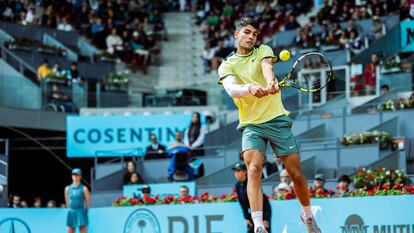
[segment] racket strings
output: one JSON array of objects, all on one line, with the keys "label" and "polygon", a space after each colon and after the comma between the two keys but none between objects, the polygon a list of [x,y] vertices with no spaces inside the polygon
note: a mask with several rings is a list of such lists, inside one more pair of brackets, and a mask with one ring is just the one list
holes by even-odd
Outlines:
[{"label": "racket strings", "polygon": [[296,76],[294,80],[297,86],[304,89],[313,90],[318,90],[324,87],[329,80],[331,75],[331,71],[329,63],[323,56],[316,54],[314,55],[308,55],[303,59],[296,65],[296,69],[299,72],[294,76]]}]

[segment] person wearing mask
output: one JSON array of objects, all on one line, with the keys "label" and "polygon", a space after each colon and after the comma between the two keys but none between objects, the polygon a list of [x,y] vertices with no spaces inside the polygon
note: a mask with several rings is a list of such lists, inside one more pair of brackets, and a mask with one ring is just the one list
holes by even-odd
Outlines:
[{"label": "person wearing mask", "polygon": [[87,187],[81,183],[82,175],[82,171],[78,168],[72,169],[72,184],[65,188],[65,198],[66,206],[69,208],[67,216],[67,221],[68,233],[74,233],[78,227],[81,233],[86,233],[88,224],[88,211],[90,207],[90,193]]},{"label": "person wearing mask", "polygon": [[203,145],[204,143],[205,138],[206,130],[205,126],[201,125],[201,121],[200,114],[199,112],[194,112],[192,118],[191,124],[190,125],[186,130],[184,134],[184,144],[190,147],[194,155],[204,155]]},{"label": "person wearing mask", "polygon": [[[243,215],[246,222],[248,233],[254,233],[253,221],[250,214],[251,210],[247,193],[247,168],[244,162],[240,161],[234,165],[232,169],[234,173],[234,175],[238,182],[236,183],[235,187],[239,203],[243,211]],[[271,232],[270,228],[271,210],[270,203],[268,199],[264,193],[263,195],[263,222],[265,229],[269,232]]]}]

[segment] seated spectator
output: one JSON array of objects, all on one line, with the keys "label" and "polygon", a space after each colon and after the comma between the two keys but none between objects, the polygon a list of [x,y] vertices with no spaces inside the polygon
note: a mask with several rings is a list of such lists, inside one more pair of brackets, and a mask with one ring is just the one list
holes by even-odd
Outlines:
[{"label": "seated spectator", "polygon": [[147,40],[144,47],[149,53],[148,61],[146,61],[146,63],[153,64],[157,65],[158,63],[158,59],[157,61],[156,57],[160,52],[160,48],[157,43],[153,33],[151,32],[149,32],[147,36]]},{"label": "seated spectator", "polygon": [[128,161],[126,167],[126,171],[125,169],[123,180],[123,184],[129,184],[131,177],[133,173],[137,173],[138,175],[138,180],[142,182],[144,182],[141,176],[137,171],[135,162],[131,161]]},{"label": "seated spectator", "polygon": [[376,70],[379,64],[379,59],[377,54],[372,54],[371,57],[371,63],[366,65],[364,69],[365,90],[365,94],[368,95],[374,95],[376,90]]},{"label": "seated spectator", "polygon": [[146,185],[144,185],[141,190],[141,197],[139,198],[151,197],[151,190],[150,186]]},{"label": "seated spectator", "polygon": [[110,54],[116,54],[119,56],[117,57],[122,57],[123,50],[124,50],[123,46],[123,42],[121,37],[117,34],[117,29],[112,27],[111,34],[106,37],[106,42],[107,52]]},{"label": "seated spectator", "polygon": [[347,33],[344,31],[343,31],[340,36],[339,39],[339,46],[340,44],[341,48],[345,48],[348,44],[349,42],[349,38],[348,40]]},{"label": "seated spectator", "polygon": [[105,33],[105,26],[102,22],[102,19],[98,17],[91,20],[92,22],[90,29],[91,29],[91,35],[92,41],[96,44],[98,48],[102,48],[101,49],[105,47],[104,44],[105,43],[103,37]]},{"label": "seated spectator", "polygon": [[301,28],[297,28],[296,30],[296,34],[292,41],[294,45],[298,47],[302,47],[302,43],[303,43],[302,39],[303,37],[302,30]]},{"label": "seated spectator", "polygon": [[288,184],[284,183],[280,183],[277,187],[274,187],[273,192],[273,198],[275,199],[279,199],[284,198],[290,193],[291,189],[291,188]]},{"label": "seated spectator", "polygon": [[75,82],[81,82],[81,78],[80,73],[77,67],[77,63],[76,62],[72,62],[69,69],[66,72],[66,77],[70,83]]},{"label": "seated spectator", "polygon": [[324,24],[326,23],[322,24],[322,30],[320,34],[320,36],[322,40],[322,41],[326,41],[327,36],[328,38],[329,31],[328,24]]},{"label": "seated spectator", "polygon": [[47,203],[47,208],[57,208],[57,204],[56,201],[52,200],[49,200]]},{"label": "seated spectator", "polygon": [[52,74],[52,70],[50,69],[48,60],[46,59],[45,59],[42,64],[38,67],[37,72],[38,80],[41,81],[45,79],[50,75]]},{"label": "seated spectator", "polygon": [[185,130],[184,137],[184,144],[190,147],[194,155],[204,155],[204,151],[203,147],[206,131],[206,130],[205,126],[201,124],[200,113],[198,112],[194,112],[190,126]]},{"label": "seated spectator", "polygon": [[62,78],[64,81],[65,75],[66,77],[66,72],[65,70],[61,68],[61,64],[58,62],[56,62],[52,70],[53,75],[59,78]]},{"label": "seated spectator", "polygon": [[20,202],[21,208],[29,208],[28,203],[24,200],[23,200]]},{"label": "seated spectator", "polygon": [[35,197],[33,203],[33,207],[36,208],[42,208],[42,201],[40,197]]},{"label": "seated spectator", "polygon": [[193,168],[189,165],[191,150],[186,146],[180,145],[178,144],[173,147],[170,147],[168,151],[169,156],[171,157],[168,170],[168,179],[172,181],[185,181],[194,180],[194,172]]},{"label": "seated spectator", "polygon": [[203,61],[204,67],[204,73],[206,74],[210,72],[211,71],[211,67],[212,63],[211,63],[216,51],[214,48],[211,48],[211,44],[210,43],[206,43],[205,47],[202,53],[202,57],[204,62]]},{"label": "seated spectator", "polygon": [[189,166],[193,169],[194,174],[194,178],[197,179],[204,176],[204,165],[202,160],[200,159],[199,159],[192,154],[189,162]]},{"label": "seated spectator", "polygon": [[313,189],[314,193],[316,193],[321,190],[324,193],[328,193],[328,190],[324,188],[325,184],[325,176],[322,174],[316,174],[314,178],[314,185]]},{"label": "seated spectator", "polygon": [[223,60],[232,52],[232,49],[227,47],[224,47],[224,42],[225,41],[221,40],[218,42],[218,46],[215,50],[215,52],[214,56],[211,61],[211,68],[214,70],[218,69],[218,68]]},{"label": "seated spectator", "polygon": [[289,185],[292,181],[286,169],[284,169],[280,172],[279,177],[280,175],[280,181],[281,183],[285,183]]},{"label": "seated spectator", "polygon": [[326,45],[335,45],[339,44],[338,40],[333,31],[330,31],[328,34],[328,35],[324,43]]},{"label": "seated spectator", "polygon": [[59,88],[58,84],[54,83],[52,85],[52,89],[49,95],[49,98],[50,102],[46,108],[49,110],[65,112],[72,112],[75,110],[72,102],[69,96],[65,93],[59,90]]},{"label": "seated spectator", "polygon": [[347,175],[343,175],[338,178],[338,182],[337,191],[338,189],[337,195],[342,196],[343,196],[351,192],[349,188],[351,181],[350,177]]},{"label": "seated spectator", "polygon": [[292,30],[296,29],[301,27],[301,26],[297,21],[295,15],[291,14],[289,17],[288,22],[287,21],[284,27],[285,31]]},{"label": "seated spectator", "polygon": [[63,17],[61,22],[58,24],[57,29],[57,30],[64,31],[71,31],[73,30],[72,25],[68,23],[68,21],[67,17]]},{"label": "seated spectator", "polygon": [[76,15],[76,25],[77,29],[79,29],[81,34],[86,34],[88,31],[89,26],[90,28],[89,21],[89,16],[88,7],[87,5],[83,5],[81,8],[80,12]]},{"label": "seated spectator", "polygon": [[336,22],[332,24],[332,28],[331,31],[335,34],[333,35],[337,38],[339,38],[343,31],[341,28],[340,24],[337,22]]},{"label": "seated spectator", "polygon": [[11,202],[8,207],[11,208],[19,208],[23,207],[21,205],[21,199],[20,195],[14,194],[16,195],[12,195]]},{"label": "seated spectator", "polygon": [[364,48],[364,43],[362,39],[358,36],[357,35],[355,32],[351,31],[350,34],[349,38],[349,42],[347,46],[347,48],[349,48],[352,54],[355,55],[359,54]]},{"label": "seated spectator", "polygon": [[190,196],[189,193],[189,187],[185,185],[184,185],[180,187],[179,190],[179,199],[185,199],[189,197]]},{"label": "seated spectator", "polygon": [[151,145],[146,148],[146,157],[149,158],[157,158],[164,157],[166,154],[166,148],[165,146],[158,143],[156,135],[152,134],[151,134],[150,138],[151,142]]},{"label": "seated spectator", "polygon": [[42,27],[47,27],[56,28],[57,26],[57,22],[56,17],[53,11],[52,5],[49,5],[44,12],[41,18],[41,22],[40,23]]},{"label": "seated spectator", "polygon": [[175,139],[176,141],[170,144],[168,148],[169,149],[170,149],[177,146],[182,146],[186,147],[187,146],[183,143],[182,138],[182,133],[180,131],[176,131],[175,135]]},{"label": "seated spectator", "polygon": [[144,45],[145,41],[145,38],[144,38],[140,35],[138,31],[134,31],[133,33],[133,37],[131,41],[131,45],[134,52],[136,54],[144,56],[144,61],[146,62],[148,61],[149,51],[145,49]]},{"label": "seated spectator", "polygon": [[380,89],[381,95],[385,94],[389,92],[389,86],[385,84],[383,85],[381,85]]},{"label": "seated spectator", "polygon": [[373,16],[372,23],[372,25],[370,29],[371,34],[370,35],[370,39],[373,41],[377,40],[383,36],[383,24],[378,16]]},{"label": "seated spectator", "polygon": [[345,31],[348,35],[352,32],[353,32],[357,35],[359,35],[360,34],[362,30],[360,26],[356,24],[354,20],[350,19],[352,20],[348,20],[347,29],[346,27]]},{"label": "seated spectator", "polygon": [[138,184],[143,184],[142,180],[140,178],[139,174],[137,172],[133,172],[130,177],[130,178],[129,184],[131,185]]}]

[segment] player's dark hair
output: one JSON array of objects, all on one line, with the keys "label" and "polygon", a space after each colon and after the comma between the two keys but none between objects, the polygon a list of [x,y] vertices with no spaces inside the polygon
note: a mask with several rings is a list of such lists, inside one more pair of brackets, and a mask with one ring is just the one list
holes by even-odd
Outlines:
[{"label": "player's dark hair", "polygon": [[236,32],[242,30],[240,29],[248,25],[250,25],[257,29],[258,29],[259,26],[257,21],[254,19],[250,17],[240,17],[235,23]]}]

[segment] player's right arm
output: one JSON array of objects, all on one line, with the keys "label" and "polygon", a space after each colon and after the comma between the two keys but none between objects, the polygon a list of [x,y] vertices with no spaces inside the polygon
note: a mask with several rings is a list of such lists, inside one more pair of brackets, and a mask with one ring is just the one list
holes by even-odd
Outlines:
[{"label": "player's right arm", "polygon": [[226,77],[226,78],[222,80],[222,84],[224,87],[229,96],[233,98],[240,98],[248,95],[251,94],[259,98],[260,98],[267,95],[268,93],[262,88],[258,86],[253,84],[249,84],[241,85],[237,84],[236,79],[234,76],[230,75]]},{"label": "player's right arm", "polygon": [[220,76],[219,83],[223,85],[226,91],[230,97],[235,98],[240,98],[251,94],[259,98],[260,98],[267,95],[268,94],[266,90],[257,85],[253,84],[237,84],[236,77],[232,74],[231,70],[230,65],[223,62],[220,66],[218,70],[219,76]]}]

